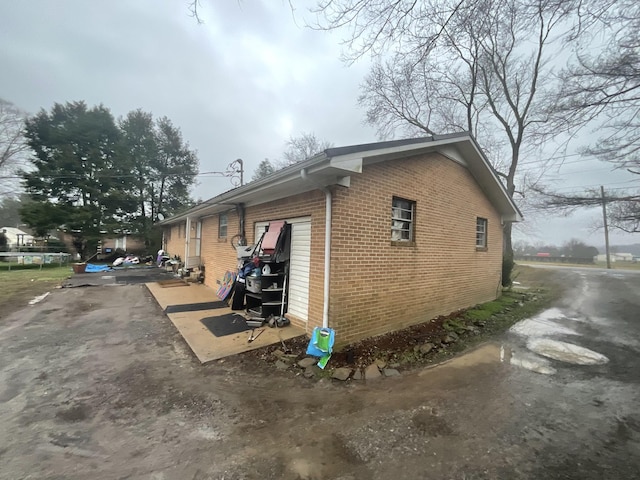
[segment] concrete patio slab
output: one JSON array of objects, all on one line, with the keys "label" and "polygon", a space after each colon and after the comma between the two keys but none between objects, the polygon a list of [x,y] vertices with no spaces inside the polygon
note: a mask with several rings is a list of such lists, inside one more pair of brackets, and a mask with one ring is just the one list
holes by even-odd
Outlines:
[{"label": "concrete patio slab", "polygon": [[159,282],[150,282],[145,284],[163,310],[170,305],[181,305],[193,303],[213,302],[219,300],[214,290],[211,288],[202,284],[193,283],[182,286],[163,287]]},{"label": "concrete patio slab", "polygon": [[[270,328],[266,326],[261,328],[262,332],[252,343],[247,342],[251,330],[220,337],[213,335],[201,322],[202,318],[224,315],[230,313],[238,313],[241,317],[244,312],[234,312],[229,308],[219,308],[214,310],[204,310],[189,312],[171,313],[167,315],[201,363],[203,364],[229,356],[279,343],[305,334],[303,329],[290,325],[283,328]],[[213,301],[218,300],[214,290],[207,286],[199,284],[193,284],[187,287],[165,288],[155,282],[145,284],[163,310],[170,305],[180,305]]]}]

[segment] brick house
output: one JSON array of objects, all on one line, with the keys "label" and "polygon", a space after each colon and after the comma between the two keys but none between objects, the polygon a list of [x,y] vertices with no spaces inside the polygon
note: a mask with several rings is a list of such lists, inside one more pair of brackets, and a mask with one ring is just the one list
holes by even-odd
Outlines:
[{"label": "brick house", "polygon": [[327,325],[336,330],[336,341],[341,344],[399,329],[453,311],[495,299],[500,293],[503,240],[502,224],[521,220],[521,215],[474,139],[468,134],[462,133],[328,149],[314,157],[212,198],[179,215],[163,221],[164,246],[168,254],[180,256],[188,266],[205,265],[205,284],[217,288],[216,281],[228,270],[237,270],[236,250],[231,245],[242,234],[250,245],[257,241],[269,221],[286,220],[291,226],[287,318],[310,333],[315,326]]}]

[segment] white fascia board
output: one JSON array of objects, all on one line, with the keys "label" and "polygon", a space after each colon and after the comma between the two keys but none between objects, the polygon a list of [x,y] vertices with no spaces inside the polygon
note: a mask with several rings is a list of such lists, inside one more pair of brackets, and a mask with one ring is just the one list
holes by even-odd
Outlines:
[{"label": "white fascia board", "polygon": [[[296,168],[288,168],[270,181],[259,181],[251,188],[240,188],[212,198],[182,214],[159,223],[161,225],[173,224],[187,218],[198,218],[211,215],[225,211],[239,203],[243,203],[247,206],[253,206],[313,190],[318,188],[317,184],[328,185],[337,184],[343,186],[349,186],[350,178],[348,174],[363,170],[361,166],[362,160],[352,159],[334,166],[327,158],[317,157],[311,160],[299,163]],[[302,179],[300,172],[303,168],[307,169],[309,175],[315,179],[316,183]]]},{"label": "white fascia board", "polygon": [[467,167],[482,187],[489,198],[501,209],[501,213],[505,221],[518,222],[523,220],[521,213],[507,192],[506,188],[485,156],[479,149],[475,141],[469,138],[461,145],[468,153],[467,158],[473,156],[477,160],[468,163]]},{"label": "white fascia board", "polygon": [[358,173],[362,173],[363,159],[362,154],[360,153],[355,155],[348,155],[331,158],[330,162],[330,166],[338,169],[350,172]]},{"label": "white fascia board", "polygon": [[447,146],[443,146],[437,150],[439,153],[453,161],[467,168],[468,168],[468,163],[460,153],[458,149],[450,145],[445,145]]}]

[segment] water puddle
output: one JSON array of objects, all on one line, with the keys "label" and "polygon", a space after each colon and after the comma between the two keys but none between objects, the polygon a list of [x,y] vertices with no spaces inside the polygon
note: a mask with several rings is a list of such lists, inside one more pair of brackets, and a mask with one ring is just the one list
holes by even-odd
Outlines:
[{"label": "water puddle", "polygon": [[475,366],[480,364],[495,363],[500,362],[500,353],[501,347],[496,344],[491,343],[479,347],[468,353],[456,357],[444,363],[449,367],[464,368]]},{"label": "water puddle", "polygon": [[530,337],[533,336],[538,337],[548,335],[580,335],[577,331],[553,322],[552,320],[569,319],[559,308],[552,308],[546,310],[535,316],[521,321],[512,326],[510,331],[519,335]]},{"label": "water puddle", "polygon": [[[525,352],[518,352],[507,346],[490,343],[481,346],[467,353],[454,358],[436,367],[437,368],[447,367],[452,368],[468,368],[484,364],[499,363],[503,363],[526,369],[540,374],[551,375],[555,374],[556,370],[550,366],[549,361],[536,355]],[[426,374],[430,371],[426,370],[419,375]]]},{"label": "water puddle", "polygon": [[501,347],[501,361],[527,370],[546,375],[553,375],[557,372],[555,368],[551,367],[548,361],[535,355],[528,354],[514,351],[507,347]]},{"label": "water puddle", "polygon": [[569,343],[560,341],[543,338],[531,339],[527,344],[527,348],[536,353],[545,357],[564,362],[579,365],[599,365],[607,363],[609,361],[607,357],[592,350]]}]

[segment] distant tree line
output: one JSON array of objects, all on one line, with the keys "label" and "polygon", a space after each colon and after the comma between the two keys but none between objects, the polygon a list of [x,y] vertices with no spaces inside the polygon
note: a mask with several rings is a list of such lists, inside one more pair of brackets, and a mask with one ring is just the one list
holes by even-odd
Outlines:
[{"label": "distant tree line", "polygon": [[592,258],[598,255],[599,251],[596,247],[587,245],[586,243],[576,239],[571,239],[561,246],[551,245],[540,242],[532,244],[522,241],[518,241],[514,242],[514,255],[519,256],[534,256],[541,253],[549,254],[549,256],[554,257],[587,258]]}]

